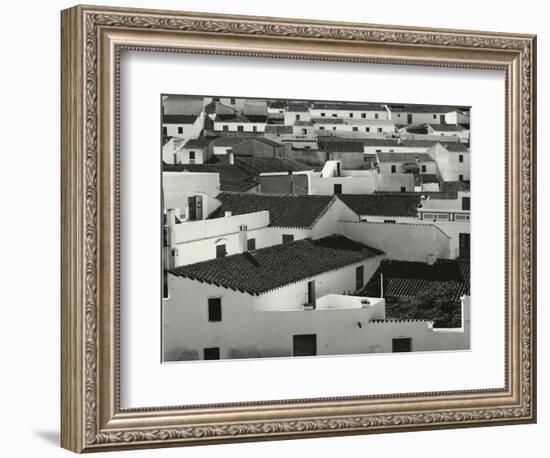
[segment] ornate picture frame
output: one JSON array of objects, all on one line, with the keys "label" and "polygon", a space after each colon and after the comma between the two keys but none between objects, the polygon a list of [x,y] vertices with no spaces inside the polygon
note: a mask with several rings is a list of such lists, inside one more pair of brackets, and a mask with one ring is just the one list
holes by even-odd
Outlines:
[{"label": "ornate picture frame", "polygon": [[[62,411],[61,446],[79,452],[261,440],[526,423],[536,422],[536,37],[532,35],[390,26],[86,6],[78,6],[62,11],[62,305]],[[204,406],[120,409],[119,298],[119,119],[120,54],[123,50],[230,55],[263,58],[281,58],[497,70],[506,72],[506,212],[505,231],[506,272],[505,389],[312,399]]]}]

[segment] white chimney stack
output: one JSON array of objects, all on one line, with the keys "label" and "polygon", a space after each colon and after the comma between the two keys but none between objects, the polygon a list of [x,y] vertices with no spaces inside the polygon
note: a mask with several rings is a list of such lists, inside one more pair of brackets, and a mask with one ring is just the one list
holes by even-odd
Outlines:
[{"label": "white chimney stack", "polygon": [[224,217],[225,216],[227,218],[232,216],[232,212],[230,211],[225,211]]},{"label": "white chimney stack", "polygon": [[247,232],[247,225],[243,225],[245,224],[239,226],[239,244],[240,252],[247,252],[247,245],[248,241]]},{"label": "white chimney stack", "polygon": [[231,149],[230,151],[229,149],[228,154],[228,161],[230,165],[234,165],[234,154]]}]

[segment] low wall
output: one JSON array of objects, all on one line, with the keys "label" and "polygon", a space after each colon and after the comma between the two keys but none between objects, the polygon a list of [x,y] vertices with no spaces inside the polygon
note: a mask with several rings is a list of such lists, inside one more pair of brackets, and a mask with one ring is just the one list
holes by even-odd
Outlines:
[{"label": "low wall", "polygon": [[434,225],[418,224],[389,224],[373,222],[339,222],[339,233],[357,241],[384,251],[389,259],[412,261],[427,262],[429,254],[439,258],[450,258],[451,238]]}]

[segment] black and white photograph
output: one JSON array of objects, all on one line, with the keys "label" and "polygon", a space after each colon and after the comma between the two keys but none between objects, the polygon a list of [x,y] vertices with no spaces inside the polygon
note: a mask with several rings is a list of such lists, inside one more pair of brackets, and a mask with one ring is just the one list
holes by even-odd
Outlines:
[{"label": "black and white photograph", "polygon": [[162,362],[262,358],[278,358],[427,351],[459,351],[470,350],[470,107],[360,101],[340,101],[256,98],[220,95],[161,94],[160,117],[162,192],[161,236],[162,262]]}]

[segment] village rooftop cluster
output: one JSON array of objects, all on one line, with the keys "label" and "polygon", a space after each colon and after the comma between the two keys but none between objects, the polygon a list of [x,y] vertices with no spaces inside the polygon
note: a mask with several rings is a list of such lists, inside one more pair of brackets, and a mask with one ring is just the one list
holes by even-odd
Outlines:
[{"label": "village rooftop cluster", "polygon": [[176,361],[354,354],[470,349],[470,111],[469,107],[424,105],[166,95],[162,96],[163,295],[163,361]]}]

